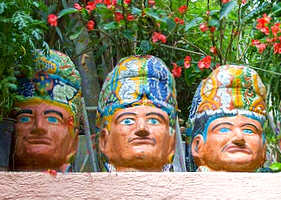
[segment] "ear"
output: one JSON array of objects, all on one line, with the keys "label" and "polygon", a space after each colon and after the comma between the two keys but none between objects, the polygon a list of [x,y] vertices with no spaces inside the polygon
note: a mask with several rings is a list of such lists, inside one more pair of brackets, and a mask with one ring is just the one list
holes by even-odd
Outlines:
[{"label": "ear", "polygon": [[70,163],[71,163],[74,155],[76,154],[78,146],[79,140],[79,130],[80,129],[76,128],[74,130],[74,136],[73,134],[74,138],[73,141],[70,145],[69,149],[70,149],[68,154],[67,157],[67,162]]},{"label": "ear", "polygon": [[107,148],[107,144],[108,140],[109,132],[107,128],[103,128],[101,132],[100,131],[99,142],[99,147],[100,151],[104,154],[106,154]]},{"label": "ear", "polygon": [[191,148],[192,155],[197,166],[203,165],[204,163],[203,158],[202,160],[203,155],[204,141],[203,136],[201,134],[197,135],[192,141]]}]

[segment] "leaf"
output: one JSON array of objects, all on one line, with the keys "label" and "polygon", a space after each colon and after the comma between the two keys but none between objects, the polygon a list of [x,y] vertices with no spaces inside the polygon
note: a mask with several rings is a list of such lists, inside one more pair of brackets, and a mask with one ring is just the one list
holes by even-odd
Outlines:
[{"label": "leaf", "polygon": [[17,85],[12,83],[9,83],[7,84],[9,88],[10,89],[14,91],[18,90],[17,89]]},{"label": "leaf", "polygon": [[278,172],[281,171],[281,163],[275,163],[271,164],[269,168],[273,170],[274,172]]},{"label": "leaf", "polygon": [[135,15],[136,15],[140,16],[142,12],[141,10],[135,7],[132,7],[132,14]]},{"label": "leaf", "polygon": [[144,54],[145,54],[153,49],[152,48],[152,47],[149,41],[147,40],[142,40],[140,46],[140,47]]},{"label": "leaf", "polygon": [[63,9],[63,10],[59,12],[58,17],[59,18],[60,18],[65,15],[71,14],[79,12],[80,11],[74,8],[65,8],[67,9]]},{"label": "leaf", "polygon": [[7,8],[6,4],[3,2],[1,2],[0,5],[0,13],[1,15],[4,11],[6,7]]},{"label": "leaf", "polygon": [[281,3],[279,2],[275,4],[274,5],[272,9],[272,13],[271,16],[277,15],[278,17],[280,15],[281,11]]},{"label": "leaf", "polygon": [[78,38],[82,32],[83,28],[82,26],[79,28],[77,29],[79,30],[75,31],[77,32],[69,36],[70,41],[71,40],[74,40]]},{"label": "leaf", "polygon": [[62,0],[63,9],[64,8],[68,8],[68,6],[66,0]]},{"label": "leaf", "polygon": [[163,28],[166,30],[167,28],[169,32],[170,30],[170,32],[173,31],[176,26],[176,22],[175,24],[174,20],[170,19],[172,18],[166,17],[164,18],[165,24],[167,27]]},{"label": "leaf", "polygon": [[59,36],[62,42],[63,40],[64,42],[63,36],[59,28],[57,27],[55,28],[57,33]]},{"label": "leaf", "polygon": [[211,19],[208,24],[211,26],[219,26],[219,21],[216,19]]},{"label": "leaf", "polygon": [[195,27],[196,26],[202,21],[203,21],[203,18],[199,17],[198,17],[194,19],[188,24],[186,24],[185,29],[185,31],[187,31],[191,28]]},{"label": "leaf", "polygon": [[221,10],[220,13],[220,18],[219,18],[220,20],[227,17],[228,15],[237,4],[236,1],[232,0],[234,1],[231,1],[223,5]]},{"label": "leaf", "polygon": [[123,36],[129,40],[132,41],[134,41],[134,35],[133,31],[126,29],[128,30],[124,30],[123,32]]},{"label": "leaf", "polygon": [[150,8],[146,8],[145,10],[144,8],[144,11],[146,15],[151,17],[158,21],[165,22],[163,23],[167,22],[162,18],[160,18],[158,14],[155,12],[154,11],[154,10]]},{"label": "leaf", "polygon": [[111,22],[109,23],[108,23],[103,26],[104,30],[110,30],[117,29],[118,28],[118,24],[115,22]]}]

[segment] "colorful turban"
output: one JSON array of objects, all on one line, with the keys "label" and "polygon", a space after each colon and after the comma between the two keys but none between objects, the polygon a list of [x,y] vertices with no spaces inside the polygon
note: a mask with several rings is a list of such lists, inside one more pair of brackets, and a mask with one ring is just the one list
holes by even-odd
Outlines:
[{"label": "colorful turban", "polygon": [[266,97],[266,90],[257,72],[250,68],[249,67],[232,65],[226,65],[220,67],[215,70],[205,79],[201,82],[197,90],[193,99],[189,119],[191,124],[193,137],[199,133],[204,134],[200,130],[201,128],[210,123],[210,118],[214,119],[220,117],[234,116],[238,114],[244,115],[259,121],[262,125],[264,123],[266,112],[266,105],[265,101]]},{"label": "colorful turban", "polygon": [[18,78],[19,84],[19,88],[18,93],[24,97],[19,103],[33,103],[40,102],[44,101],[48,103],[63,107],[69,111],[73,116],[76,122],[78,122],[81,103],[81,82],[79,73],[75,67],[75,66],[69,57],[62,53],[51,49],[48,55],[44,55],[42,51],[36,52],[35,57],[35,62],[37,66],[36,72],[32,78],[22,77]]},{"label": "colorful turban", "polygon": [[99,98],[96,124],[98,131],[105,126],[109,125],[113,115],[118,110],[129,107],[141,105],[147,105],[156,107],[161,109],[168,114],[169,118],[170,127],[174,128],[176,121],[177,103],[176,99],[175,80],[163,61],[157,57],[151,56],[131,56],[121,60],[113,70],[107,77],[103,85]]}]

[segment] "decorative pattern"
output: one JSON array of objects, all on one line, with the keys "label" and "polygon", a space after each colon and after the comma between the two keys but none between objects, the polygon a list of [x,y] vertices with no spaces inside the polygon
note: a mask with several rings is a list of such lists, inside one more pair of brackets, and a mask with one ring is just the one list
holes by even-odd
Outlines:
[{"label": "decorative pattern", "polygon": [[257,115],[260,119],[265,119],[266,111],[266,106],[265,102],[266,96],[266,89],[257,73],[252,69],[248,67],[242,66],[229,65],[225,65],[220,67],[212,72],[209,77],[202,81],[197,90],[193,99],[192,105],[189,118],[193,124],[196,118],[198,118],[204,114],[211,115],[219,113],[238,113],[242,112],[246,114],[249,113],[253,113]]},{"label": "decorative pattern", "polygon": [[104,83],[100,94],[98,103],[97,122],[96,124],[98,129],[102,128],[104,125],[108,125],[113,115],[117,110],[133,106],[144,105],[148,105],[157,107],[165,111],[169,116],[170,127],[175,127],[176,114],[177,106],[175,84],[175,80],[163,61],[157,57],[151,56],[132,56],[122,59],[116,66],[111,73],[109,73]]},{"label": "decorative pattern", "polygon": [[44,55],[42,51],[38,51],[35,57],[35,61],[38,66],[38,69],[33,78],[31,79],[24,77],[20,77],[18,80],[20,86],[18,92],[19,94],[24,96],[23,102],[28,102],[29,103],[41,101],[46,101],[49,103],[61,106],[65,108],[71,112],[75,119],[75,123],[78,120],[81,103],[81,82],[79,73],[75,66],[69,57],[62,53],[51,49],[48,55]]}]

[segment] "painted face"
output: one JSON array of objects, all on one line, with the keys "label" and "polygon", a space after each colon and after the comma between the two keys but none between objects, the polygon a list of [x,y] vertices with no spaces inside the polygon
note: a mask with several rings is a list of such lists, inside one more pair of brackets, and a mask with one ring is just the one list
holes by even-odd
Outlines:
[{"label": "painted face", "polygon": [[56,169],[67,163],[70,156],[74,154],[76,150],[77,140],[77,133],[74,132],[73,122],[73,118],[70,113],[61,107],[45,103],[41,103],[39,104],[35,104],[19,106],[21,110],[17,113],[16,134],[16,139],[15,154],[16,160],[15,165],[16,168],[31,169]]},{"label": "painted face", "polygon": [[234,117],[225,117],[219,118],[211,122],[208,128],[207,140],[204,142],[202,135],[199,135],[194,138],[192,145],[192,153],[199,166],[205,166],[214,171],[253,171],[262,165],[265,159],[265,145],[263,141],[261,124],[257,121],[241,115],[238,115]]},{"label": "painted face", "polygon": [[100,149],[107,157],[110,163],[114,165],[117,171],[128,171],[132,170],[149,171],[161,171],[164,165],[168,163],[168,157],[174,154],[174,139],[175,135],[173,132],[170,136],[169,129],[169,119],[167,113],[158,108],[147,106],[136,106],[117,111],[113,117],[110,126],[110,130],[104,128],[100,137]]}]

